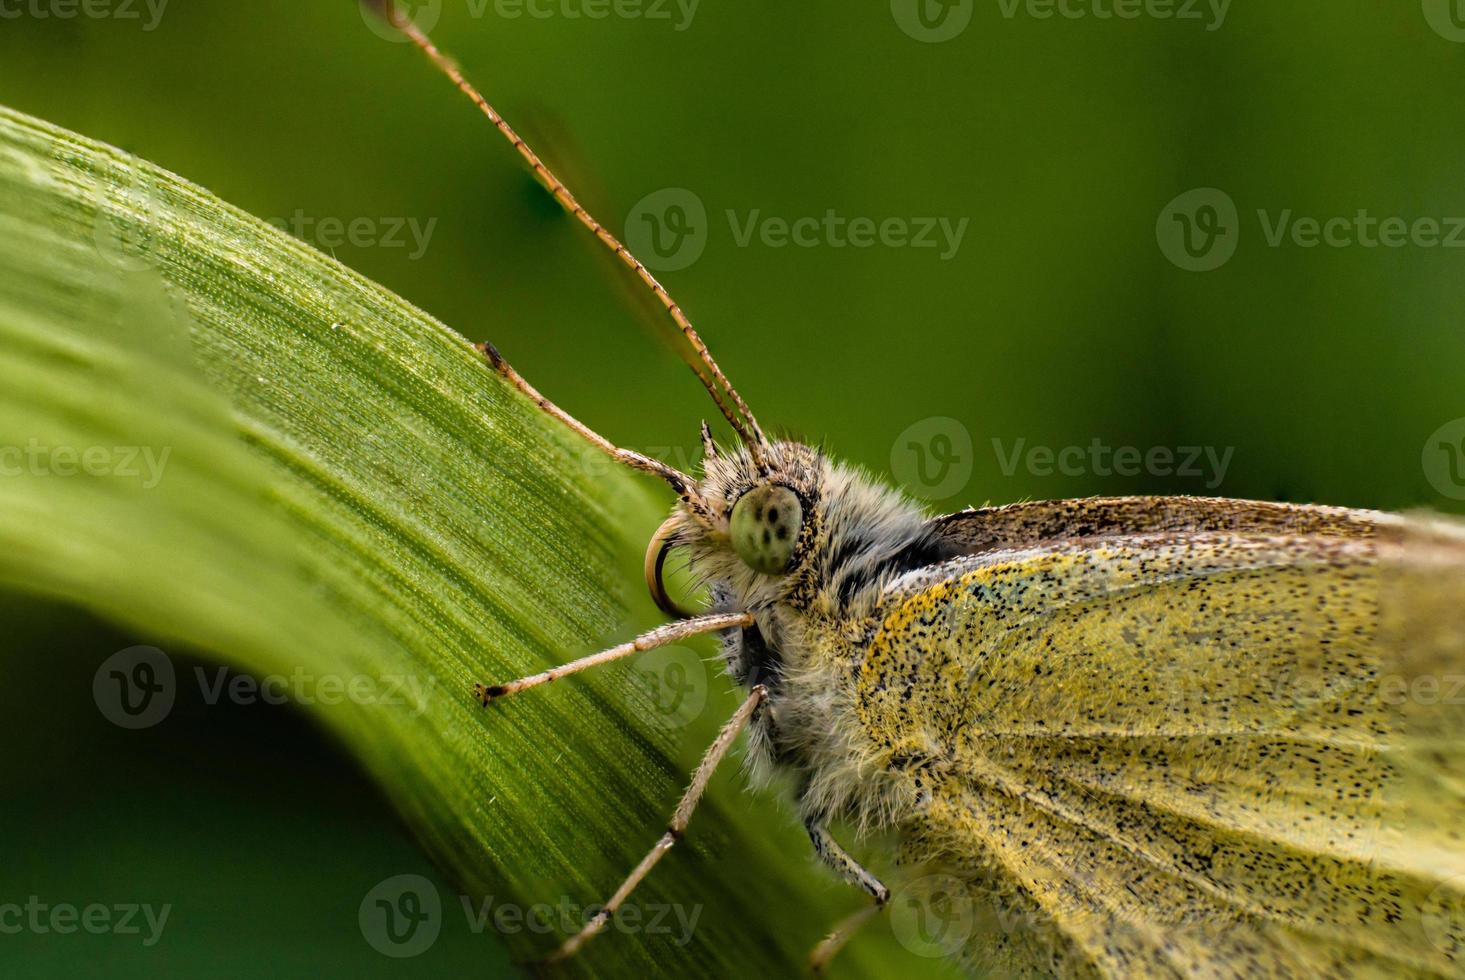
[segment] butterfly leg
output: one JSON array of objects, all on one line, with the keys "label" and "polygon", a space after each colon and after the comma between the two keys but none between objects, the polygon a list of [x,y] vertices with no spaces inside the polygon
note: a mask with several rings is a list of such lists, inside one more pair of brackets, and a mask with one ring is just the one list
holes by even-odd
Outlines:
[{"label": "butterfly leg", "polygon": [[835,956],[862,926],[876,916],[884,906],[877,903],[868,906],[840,921],[832,931],[812,951],[808,959],[808,967],[811,973],[817,975],[821,974]]},{"label": "butterfly leg", "polygon": [[862,866],[833,838],[821,820],[813,819],[806,822],[806,828],[818,857],[845,880],[862,888],[874,898],[878,906],[882,905],[889,899],[889,890],[870,872]]},{"label": "butterfly leg", "polygon": [[809,968],[816,973],[820,972],[857,931],[883,908],[889,898],[889,889],[858,862],[834,839],[820,818],[812,818],[806,822],[806,828],[818,857],[844,879],[862,888],[874,898],[874,904],[846,918],[814,949],[809,958]]},{"label": "butterfly leg", "polygon": [[759,684],[753,688],[748,697],[724,726],[701,760],[673,815],[667,830],[601,909],[580,932],[568,939],[550,958],[550,963],[561,961],[573,955],[588,941],[602,930],[633,890],[683,835],[691,817],[716,768],[738,735],[747,725],[766,696],[766,688]]},{"label": "butterfly leg", "polygon": [[540,673],[497,685],[475,684],[474,694],[485,707],[492,701],[589,668],[705,633],[728,628],[745,627],[753,623],[753,615],[745,613],[721,613],[701,616],[663,625],[621,645],[549,669]]}]

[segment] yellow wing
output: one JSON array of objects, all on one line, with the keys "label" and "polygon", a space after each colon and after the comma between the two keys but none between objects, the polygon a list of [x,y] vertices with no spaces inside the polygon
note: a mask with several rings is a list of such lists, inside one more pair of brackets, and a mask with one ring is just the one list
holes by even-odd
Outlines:
[{"label": "yellow wing", "polygon": [[970,937],[965,954],[979,965],[1070,976],[1465,976],[1465,537],[1457,528],[1371,516],[1301,533],[1163,530],[988,552],[911,574],[898,588],[860,670],[857,709],[883,770],[897,772],[920,805],[902,829],[909,857],[954,874],[997,928]]}]

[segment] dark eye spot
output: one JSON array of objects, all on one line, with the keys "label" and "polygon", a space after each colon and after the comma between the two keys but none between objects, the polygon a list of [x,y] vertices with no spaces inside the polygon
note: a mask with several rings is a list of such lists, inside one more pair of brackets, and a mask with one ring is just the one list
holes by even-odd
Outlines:
[{"label": "dark eye spot", "polygon": [[778,519],[778,511],[777,507],[771,507],[768,512],[768,521],[771,523],[777,523]]},{"label": "dark eye spot", "polygon": [[787,540],[789,532],[787,526],[780,526],[777,530],[776,535],[779,541]]},{"label": "dark eye spot", "polygon": [[765,545],[770,544],[771,538],[769,530],[765,528],[763,532],[762,539]]}]

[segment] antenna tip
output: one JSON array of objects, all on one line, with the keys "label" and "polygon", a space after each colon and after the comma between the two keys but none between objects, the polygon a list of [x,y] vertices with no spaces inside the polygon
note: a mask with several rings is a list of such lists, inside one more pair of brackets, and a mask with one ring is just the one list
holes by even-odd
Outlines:
[{"label": "antenna tip", "polygon": [[503,697],[510,692],[508,685],[487,685],[477,682],[474,686],[474,696],[485,708],[493,700]]}]

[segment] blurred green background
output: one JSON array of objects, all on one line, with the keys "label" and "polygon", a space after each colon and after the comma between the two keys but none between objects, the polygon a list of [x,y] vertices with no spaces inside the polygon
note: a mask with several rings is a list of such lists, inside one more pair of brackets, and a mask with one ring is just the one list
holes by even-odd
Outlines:
[{"label": "blurred green background", "polygon": [[[661,226],[666,281],[765,425],[815,440],[931,499],[933,509],[1099,493],[1178,492],[1460,512],[1465,485],[1442,443],[1465,438],[1465,255],[1464,211],[1465,3],[1348,1],[1194,7],[1197,18],[1099,17],[1112,3],[1070,2],[1071,18],[1012,0],[956,3],[928,33],[911,3],[839,4],[445,0],[411,6],[606,223],[640,242]],[[475,339],[491,338],[539,388],[612,439],[690,465],[709,404],[613,268],[540,190],[489,126],[412,52],[369,28],[352,1],[101,3],[110,16],[60,17],[64,1],[0,2],[0,102],[155,160],[258,216],[276,220]],[[66,608],[7,598],[5,754],[0,755],[0,900],[167,901],[188,909],[152,951],[108,937],[0,936],[0,973],[12,974],[416,975],[425,970],[501,973],[507,960],[490,937],[449,929],[427,957],[398,962],[377,955],[355,931],[356,906],[369,887],[394,873],[436,874],[350,759],[291,708],[253,705],[178,711],[167,726],[135,734],[108,726],[85,700],[48,698],[47,691],[83,688],[106,653],[143,641]],[[822,229],[780,248],[777,222],[829,215],[890,228],[884,242],[850,248]],[[1436,218],[1457,248],[1417,235],[1393,248],[1354,223],[1360,211],[1372,220]],[[1178,459],[1118,475],[1086,455],[1095,441],[1107,450],[1171,448]],[[1189,219],[1206,272],[1188,271],[1173,235]],[[928,220],[964,230],[960,240],[914,247]],[[1334,242],[1306,248],[1307,219],[1335,219]],[[773,834],[798,835],[766,800],[751,811]],[[1067,473],[1042,461],[1069,446]]]}]

